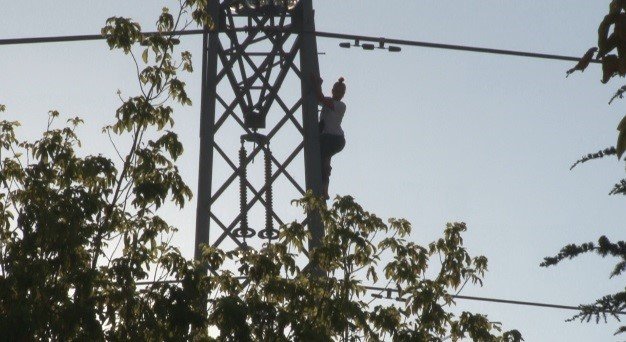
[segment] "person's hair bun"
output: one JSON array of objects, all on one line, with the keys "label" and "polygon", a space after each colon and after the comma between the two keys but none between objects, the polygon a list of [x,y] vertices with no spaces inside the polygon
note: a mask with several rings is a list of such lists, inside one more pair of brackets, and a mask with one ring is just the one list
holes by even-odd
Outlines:
[{"label": "person's hair bun", "polygon": [[340,83],[344,83],[345,80],[344,77],[340,77],[338,82]]}]

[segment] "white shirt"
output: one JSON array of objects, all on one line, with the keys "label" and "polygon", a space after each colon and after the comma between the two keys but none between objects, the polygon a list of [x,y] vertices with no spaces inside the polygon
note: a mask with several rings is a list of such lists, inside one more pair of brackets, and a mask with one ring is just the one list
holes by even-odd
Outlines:
[{"label": "white shirt", "polygon": [[322,108],[320,116],[320,121],[324,121],[324,126],[322,134],[328,134],[344,136],[344,133],[341,127],[342,120],[344,116],[346,109],[346,105],[341,101],[332,100],[334,105],[334,110],[322,104]]}]

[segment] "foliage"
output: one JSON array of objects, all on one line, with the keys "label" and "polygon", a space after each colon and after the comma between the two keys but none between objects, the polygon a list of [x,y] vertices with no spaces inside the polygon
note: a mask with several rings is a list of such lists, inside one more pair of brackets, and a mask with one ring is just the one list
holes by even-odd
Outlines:
[{"label": "foliage", "polygon": [[[472,258],[464,248],[461,233],[467,229],[464,223],[448,224],[442,238],[424,247],[405,240],[412,230],[408,221],[391,219],[387,225],[378,217],[366,211],[350,197],[338,197],[330,208],[311,196],[295,202],[307,210],[318,210],[323,220],[326,234],[320,247],[309,252],[309,260],[318,267],[322,276],[314,276],[298,267],[295,257],[307,253],[302,243],[308,235],[302,224],[294,223],[282,229],[280,243],[266,246],[259,251],[243,249],[228,253],[207,250],[215,255],[212,260],[222,260],[229,257],[238,260],[240,266],[238,270],[247,280],[243,285],[231,279],[227,271],[220,274],[221,279],[229,278],[219,290],[232,295],[211,300],[210,323],[223,328],[229,322],[228,329],[220,328],[220,340],[237,341],[355,341],[359,340],[378,341],[384,340],[403,341],[442,341],[447,336],[455,341],[462,338],[484,341],[521,341],[521,335],[515,330],[500,335],[498,324],[490,322],[486,316],[464,312],[457,318],[446,309],[454,304],[450,291],[461,287],[467,282],[482,284],[482,276],[486,270],[487,260],[483,257]],[[375,306],[366,301],[366,289],[363,281],[376,282],[383,279],[386,284],[393,283],[402,304],[381,303]],[[426,275],[432,255],[443,257],[435,277],[430,278]],[[380,261],[387,258],[391,260],[379,271],[377,266]],[[226,315],[227,309],[238,314]]]},{"label": "foliage", "polygon": [[[156,213],[166,200],[182,207],[191,196],[191,192],[180,176],[175,161],[183,150],[176,133],[165,130],[173,125],[172,108],[164,103],[165,97],[185,105],[191,103],[177,74],[178,69],[191,70],[190,55],[183,52],[178,63],[173,53],[177,38],[166,32],[175,29],[186,14],[193,12],[196,24],[207,24],[203,1],[182,1],[177,15],[172,15],[166,7],[156,22],[161,34],[149,36],[142,34],[140,26],[128,18],[109,18],[102,31],[110,47],[134,56],[140,42],[143,47],[145,67],[137,66],[141,95],[122,99],[113,124],[103,130],[110,138],[127,139],[130,145],[125,153],[115,145],[120,161],[115,161],[102,155],[79,156],[80,141],[75,130],[83,121],[78,118],[70,119],[65,127],[57,128],[59,112],[51,111],[47,129],[35,142],[21,141],[15,132],[19,122],[0,121],[0,147],[2,154],[0,173],[0,333],[7,340],[163,340],[190,337],[189,324],[201,322],[203,315],[192,305],[203,285],[196,266],[182,257],[179,251],[168,243],[168,238],[175,230]],[[159,283],[149,286],[139,286],[137,281],[171,276],[182,284]]]},{"label": "foliage", "polygon": [[[619,260],[610,276],[611,278],[621,275],[626,269],[626,242],[622,241],[615,242],[611,242],[606,236],[602,236],[595,245],[592,241],[580,245],[572,244],[565,246],[555,257],[546,257],[541,264],[542,267],[547,267],[555,265],[566,259],[572,259],[586,253],[595,253],[603,257],[611,256]],[[606,322],[609,315],[620,321],[620,316],[626,308],[626,291],[622,291],[617,293],[608,295],[596,300],[595,304],[583,305],[580,306],[580,312],[569,320],[574,320],[578,319],[589,322],[594,317],[597,324],[601,319]],[[615,334],[626,332],[626,326],[621,326]]]},{"label": "foliage", "polygon": [[[575,67],[567,71],[567,76],[576,70],[584,71],[593,59],[593,55],[597,52],[596,58],[602,63],[603,73],[602,83],[606,83],[615,76],[626,76],[626,0],[612,0],[609,7],[609,11],[600,24],[598,30],[598,47],[590,49]],[[571,259],[586,253],[595,253],[603,257],[611,256],[620,259],[610,277],[619,276],[626,267],[626,241],[611,242],[607,237],[602,236],[597,243],[571,244],[566,246],[554,257],[547,257],[541,264],[542,268],[556,265],[566,259]],[[608,316],[612,316],[619,321],[619,316],[626,307],[626,290],[599,298],[594,304],[580,305],[580,312],[569,320],[579,319],[587,322],[594,318],[598,322],[602,319],[606,322]],[[616,145],[585,156],[576,162],[571,169],[581,163],[611,155],[616,155],[620,160],[626,149],[626,115],[617,126],[619,132]],[[621,179],[608,194],[612,195],[621,194],[626,195],[626,179]],[[623,99],[626,87],[622,85],[608,103],[610,104],[617,99]],[[615,334],[626,332],[626,326],[621,326]]]},{"label": "foliage", "polygon": [[602,158],[608,155],[614,155],[616,154],[616,150],[614,147],[610,147],[603,150],[597,151],[598,152],[588,154],[575,162],[570,168],[571,171],[573,169],[580,164],[585,163],[591,160],[598,159]]},{"label": "foliage", "polygon": [[[463,245],[464,223],[447,224],[443,237],[424,247],[407,240],[412,228],[406,220],[389,220],[388,224],[362,208],[350,197],[339,197],[330,208],[310,195],[296,202],[307,211],[319,211],[327,233],[319,248],[307,251],[304,244],[309,235],[305,227],[296,222],[282,229],[279,242],[263,246],[260,250],[242,249],[226,252],[204,245],[200,260],[186,260],[169,240],[176,229],[159,216],[159,209],[169,201],[182,208],[192,195],[180,176],[175,162],[184,150],[173,130],[174,118],[168,99],[184,105],[192,104],[177,73],[193,71],[189,52],[173,55],[178,40],[171,33],[187,15],[199,25],[210,25],[203,0],[182,0],[176,16],[165,7],[157,21],[158,35],[145,36],[138,24],[127,18],[110,17],[102,31],[110,47],[130,55],[136,63],[140,95],[123,98],[111,125],[102,129],[114,145],[119,161],[103,155],[81,155],[77,129],[83,121],[74,117],[58,128],[59,112],[51,111],[47,129],[37,141],[22,141],[16,133],[20,122],[0,120],[0,335],[9,340],[111,340],[324,341],[390,340],[397,341],[438,341],[468,338],[481,341],[522,341],[518,331],[502,332],[499,323],[490,322],[485,315],[463,312],[458,317],[449,311],[455,303],[452,294],[470,283],[481,285],[487,266],[486,257],[471,257]],[[392,284],[399,302],[382,299],[374,305],[363,282]],[[302,268],[298,265],[302,255],[307,255],[311,266]],[[126,152],[113,141],[126,138],[128,143]],[[231,261],[237,264],[237,275],[225,265]],[[431,266],[433,256],[441,262]]]},{"label": "foliage", "polygon": [[598,50],[597,48],[593,47],[588,50],[585,54],[573,68],[569,69],[566,73],[566,78],[570,76],[573,72],[579,71],[584,72],[584,71],[589,65],[593,59],[594,55]]},{"label": "foliage", "polygon": [[[567,76],[576,70],[584,71],[591,61],[595,53],[597,52],[596,58],[602,63],[603,74],[602,83],[606,83],[612,78],[618,75],[622,77],[626,75],[626,1],[620,0],[612,0],[610,4],[609,11],[600,24],[598,30],[598,44],[597,48],[592,48],[582,57],[580,62],[573,68],[567,71]],[[619,133],[616,148],[616,154],[619,159],[626,150],[626,116],[617,127]],[[609,105],[616,99],[622,99],[626,89],[626,85],[617,90],[614,96],[610,99]]]}]

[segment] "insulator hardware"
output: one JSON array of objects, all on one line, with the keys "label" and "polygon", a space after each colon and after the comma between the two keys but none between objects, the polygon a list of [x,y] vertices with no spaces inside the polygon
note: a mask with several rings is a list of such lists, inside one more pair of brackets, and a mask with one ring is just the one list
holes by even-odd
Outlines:
[{"label": "insulator hardware", "polygon": [[264,157],[265,177],[265,182],[266,186],[265,195],[266,206],[265,217],[265,229],[260,231],[258,235],[260,238],[269,240],[270,244],[274,240],[278,238],[279,233],[278,230],[274,229],[273,220],[272,213],[273,215],[273,207],[272,172],[272,154],[268,143],[266,146]]},{"label": "insulator hardware", "polygon": [[266,211],[266,229],[270,230],[273,229],[273,220],[271,215],[271,211],[273,208],[273,198],[271,182],[272,171],[271,158],[271,152],[268,144],[265,154],[264,158],[265,164],[265,175],[266,193],[265,191],[266,197],[266,204],[269,210]]},{"label": "insulator hardware", "polygon": [[298,5],[299,1],[297,0],[232,0],[230,6],[230,10],[234,13],[240,14],[244,13],[267,12],[271,12],[282,13],[286,12],[291,11]]},{"label": "insulator hardware", "polygon": [[241,218],[239,228],[233,230],[233,235],[242,238],[245,245],[246,239],[251,238],[256,235],[256,231],[249,227],[247,204],[248,206],[247,188],[248,184],[247,173],[248,156],[245,146],[246,142],[262,145],[264,153],[264,177],[265,184],[264,188],[265,202],[265,229],[258,232],[258,236],[262,239],[269,240],[270,244],[274,240],[278,239],[279,231],[274,228],[273,213],[273,197],[272,174],[272,155],[267,137],[264,135],[254,132],[254,133],[245,134],[241,136],[241,146],[239,153],[240,207]]},{"label": "insulator hardware", "polygon": [[387,46],[385,45],[387,42],[385,38],[381,38],[377,41],[378,43],[378,47],[374,44],[370,43],[361,43],[361,40],[355,38],[354,44],[347,42],[342,42],[338,44],[342,48],[360,47],[365,50],[373,50],[378,49],[387,50],[390,52],[400,52],[402,49],[398,46],[389,45]]},{"label": "insulator hardware", "polygon": [[234,230],[233,231],[233,235],[237,237],[243,238],[244,245],[246,243],[246,239],[252,237],[257,233],[249,227],[248,222],[247,197],[247,152],[242,141],[242,145],[239,151],[239,158],[240,200],[240,212],[241,216],[240,227]]}]

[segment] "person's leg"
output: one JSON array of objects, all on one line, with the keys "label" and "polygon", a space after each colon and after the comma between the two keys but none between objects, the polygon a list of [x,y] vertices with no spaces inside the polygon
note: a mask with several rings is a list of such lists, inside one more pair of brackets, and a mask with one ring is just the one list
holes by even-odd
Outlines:
[{"label": "person's leg", "polygon": [[332,170],[331,161],[333,156],[342,150],[345,146],[345,138],[342,136],[329,135],[325,135],[325,146],[322,164],[324,184],[324,191],[327,199],[329,199],[328,191],[329,185],[330,175]]},{"label": "person's leg", "polygon": [[329,193],[328,191],[329,187],[329,183],[331,171],[331,158],[330,156],[326,156],[322,162],[322,171],[323,187],[324,195],[326,199],[329,199]]},{"label": "person's leg", "polygon": [[329,135],[323,133],[320,137],[321,166],[322,182],[322,186],[323,196],[327,199],[329,198],[328,194],[328,190],[330,173],[330,142]]},{"label": "person's leg", "polygon": [[327,179],[330,177],[332,169],[331,165],[331,161],[332,157],[330,155],[326,155],[322,160],[323,178]]}]

